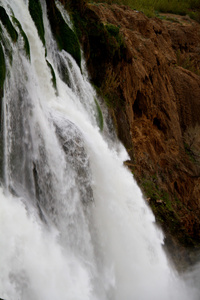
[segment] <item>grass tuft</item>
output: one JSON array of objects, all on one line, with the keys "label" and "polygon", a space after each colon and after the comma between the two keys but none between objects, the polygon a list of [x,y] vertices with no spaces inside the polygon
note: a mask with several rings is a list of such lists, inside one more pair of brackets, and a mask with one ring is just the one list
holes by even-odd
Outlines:
[{"label": "grass tuft", "polygon": [[98,3],[117,4],[126,5],[133,9],[144,12],[148,17],[152,17],[156,16],[156,11],[164,13],[172,13],[181,15],[185,15],[187,14],[197,21],[200,21],[200,12],[199,14],[200,6],[200,1],[198,0],[147,0],[96,0],[90,1],[90,3]]}]

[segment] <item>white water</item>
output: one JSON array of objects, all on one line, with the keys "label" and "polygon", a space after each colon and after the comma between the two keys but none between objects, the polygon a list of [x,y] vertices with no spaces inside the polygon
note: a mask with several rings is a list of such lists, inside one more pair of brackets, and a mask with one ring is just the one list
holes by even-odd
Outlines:
[{"label": "white water", "polygon": [[[9,4],[20,23],[28,38],[31,49],[31,63],[25,58],[20,38],[14,46],[11,41],[13,53],[12,66],[7,58],[7,75],[4,87],[3,111],[4,135],[4,174],[0,193],[0,298],[11,300],[159,300],[199,300],[198,292],[191,282],[190,288],[170,267],[163,249],[163,235],[155,225],[155,220],[131,174],[123,165],[123,161],[127,159],[127,155],[123,147],[109,131],[108,125],[104,124],[104,133],[99,132],[98,119],[94,97],[97,97],[88,80],[86,71],[83,65],[83,75],[70,55],[63,51],[59,53],[53,40],[46,14],[45,2],[42,2],[47,50],[47,58],[55,70],[57,82],[57,93],[52,86],[51,75],[45,59],[45,52],[27,8],[27,1],[19,0],[1,0],[0,4],[10,13]],[[60,63],[69,69],[70,88],[61,80]],[[9,37],[4,27],[4,35]]]}]

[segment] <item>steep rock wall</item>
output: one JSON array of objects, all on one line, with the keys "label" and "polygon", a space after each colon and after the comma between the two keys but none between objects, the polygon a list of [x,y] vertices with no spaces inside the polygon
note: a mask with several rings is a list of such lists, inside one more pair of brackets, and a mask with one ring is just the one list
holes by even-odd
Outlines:
[{"label": "steep rock wall", "polygon": [[200,25],[186,17],[170,15],[163,15],[158,18],[149,19],[142,12],[134,11],[125,6],[101,4],[86,4],[86,0],[60,0],[65,7],[70,9],[79,39],[81,41],[91,78],[98,91],[102,95],[108,106],[119,137],[125,145],[130,156],[130,160],[125,163],[133,173],[156,217],[166,235],[165,243],[177,262],[181,264],[187,260],[192,261],[191,249],[199,251],[200,241],[200,142]]},{"label": "steep rock wall", "polygon": [[[171,249],[179,247],[199,247],[200,237],[200,162],[199,158],[200,150],[198,139],[200,123],[200,25],[187,17],[171,16],[163,20],[156,18],[149,19],[143,13],[131,10],[125,6],[100,4],[96,5],[90,4],[81,9],[81,21],[77,18],[77,25],[81,31],[80,38],[83,45],[88,66],[92,79],[108,103],[119,137],[125,145],[131,158],[127,163],[143,191],[158,220],[166,234],[166,243]],[[124,38],[117,50],[111,56],[108,44],[115,45],[119,40],[116,35],[106,36],[112,26],[119,29],[119,35]],[[107,43],[105,48],[103,43]]]}]

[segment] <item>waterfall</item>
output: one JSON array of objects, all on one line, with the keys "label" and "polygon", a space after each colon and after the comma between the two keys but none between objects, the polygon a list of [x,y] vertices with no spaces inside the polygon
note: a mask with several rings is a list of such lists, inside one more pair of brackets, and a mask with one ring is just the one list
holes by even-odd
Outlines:
[{"label": "waterfall", "polygon": [[[40,0],[43,16],[45,46],[40,36],[30,13],[28,0],[0,0],[1,13],[10,21],[9,25],[1,19],[0,28],[2,52],[0,56],[4,58],[6,73],[2,62],[1,73],[5,75],[1,104],[1,123],[0,158],[1,164],[0,213],[0,298],[8,300],[159,300],[200,299],[196,287],[179,277],[170,265],[163,249],[163,234],[156,226],[154,216],[144,200],[141,192],[128,169],[122,164],[128,157],[124,148],[117,139],[105,108],[89,81],[83,56],[80,69],[74,57],[64,50],[60,51],[53,36],[47,15],[46,1]],[[69,17],[58,2],[57,6],[68,26],[72,28]]]}]

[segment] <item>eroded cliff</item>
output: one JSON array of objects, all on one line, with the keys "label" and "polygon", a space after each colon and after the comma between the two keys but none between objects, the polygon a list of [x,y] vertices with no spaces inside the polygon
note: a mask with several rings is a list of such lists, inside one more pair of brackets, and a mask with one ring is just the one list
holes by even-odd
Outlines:
[{"label": "eroded cliff", "polygon": [[142,12],[134,11],[125,6],[98,4],[89,4],[82,7],[79,17],[75,16],[87,62],[92,79],[106,100],[116,126],[119,137],[125,145],[130,155],[130,160],[126,163],[130,168],[143,191],[158,220],[166,234],[166,243],[172,250],[180,246],[175,254],[179,260],[180,250],[185,255],[185,247],[199,248],[200,239],[200,145],[199,141],[200,129],[200,25],[187,17],[173,16],[168,15],[150,19],[145,16]]}]

